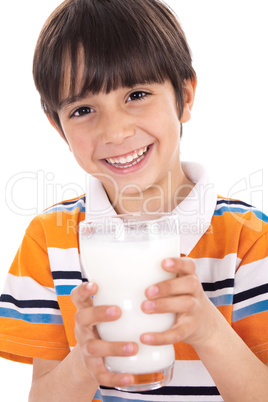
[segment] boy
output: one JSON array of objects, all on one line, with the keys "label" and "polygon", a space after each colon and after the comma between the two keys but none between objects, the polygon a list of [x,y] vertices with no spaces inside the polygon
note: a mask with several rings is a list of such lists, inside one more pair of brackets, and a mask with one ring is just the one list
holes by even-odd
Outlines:
[{"label": "boy", "polygon": [[[57,9],[44,27],[37,45],[34,62],[34,76],[47,117],[68,144],[79,164],[96,179],[90,181],[87,196],[56,205],[35,219],[30,225],[10,271],[2,298],[0,343],[3,357],[33,364],[33,383],[29,400],[67,401],[119,398],[146,400],[164,400],[265,401],[267,397],[267,306],[267,230],[266,217],[243,203],[217,198],[199,166],[179,163],[181,124],[189,121],[194,98],[196,80],[187,43],[178,23],[169,10],[160,2],[141,0],[87,1],[69,0]],[[77,234],[77,224],[85,218],[85,203],[87,218],[97,214],[149,211],[176,211],[180,217],[182,252],[187,258],[163,260],[162,268],[178,273],[176,280],[154,285],[147,290],[142,309],[148,314],[170,311],[177,312],[177,323],[171,330],[161,334],[142,334],[141,341],[148,344],[174,343],[177,360],[173,379],[169,386],[147,394],[127,394],[109,388],[133,383],[132,375],[110,373],[104,368],[103,357],[109,355],[135,355],[138,345],[131,343],[106,343],[97,338],[95,322],[119,319],[120,312],[116,306],[92,307],[91,298],[97,291],[97,285],[84,283],[77,287],[85,278],[79,264]]]}]

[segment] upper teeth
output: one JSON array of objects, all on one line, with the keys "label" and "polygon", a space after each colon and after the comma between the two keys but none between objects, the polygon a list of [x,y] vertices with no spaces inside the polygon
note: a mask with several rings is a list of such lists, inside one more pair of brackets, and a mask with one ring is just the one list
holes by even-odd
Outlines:
[{"label": "upper teeth", "polygon": [[130,163],[137,158],[142,155],[147,151],[148,147],[144,147],[134,151],[129,154],[124,156],[120,156],[112,158],[106,158],[106,160],[110,163],[122,163],[120,164]]}]

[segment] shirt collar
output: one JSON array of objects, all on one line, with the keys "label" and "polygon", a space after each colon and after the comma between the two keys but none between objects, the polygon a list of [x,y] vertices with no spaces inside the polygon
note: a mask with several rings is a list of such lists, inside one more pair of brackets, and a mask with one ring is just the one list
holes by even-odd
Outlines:
[{"label": "shirt collar", "polygon": [[[210,181],[205,169],[199,164],[190,162],[182,162],[182,168],[187,178],[195,184],[188,196],[172,211],[178,215],[179,219],[181,249],[181,253],[187,256],[210,226],[211,220],[213,216],[217,200],[217,195],[214,186]],[[110,202],[105,190],[100,180],[88,175],[86,197],[86,221],[100,216],[115,215],[116,213]]]},{"label": "shirt collar", "polygon": [[195,184],[188,196],[175,208],[175,212],[179,215],[180,228],[181,250],[182,254],[188,255],[200,239],[210,226],[212,217],[213,217],[217,201],[217,194],[213,183],[209,179],[207,172],[200,164],[187,162],[182,162],[182,168],[187,178]]}]

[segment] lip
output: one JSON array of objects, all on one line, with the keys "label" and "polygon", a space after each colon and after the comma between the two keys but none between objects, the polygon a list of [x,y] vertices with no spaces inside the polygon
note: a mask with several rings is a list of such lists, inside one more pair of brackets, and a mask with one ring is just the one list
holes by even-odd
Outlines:
[{"label": "lip", "polygon": [[[134,165],[129,167],[123,168],[118,168],[110,164],[104,159],[101,160],[101,161],[105,166],[107,168],[114,173],[115,173],[119,175],[124,175],[136,172],[142,169],[147,162],[150,157],[153,148],[153,144],[148,145],[148,149],[149,148],[144,158],[140,161]],[[128,152],[127,154],[123,154],[125,155],[129,154]]]}]

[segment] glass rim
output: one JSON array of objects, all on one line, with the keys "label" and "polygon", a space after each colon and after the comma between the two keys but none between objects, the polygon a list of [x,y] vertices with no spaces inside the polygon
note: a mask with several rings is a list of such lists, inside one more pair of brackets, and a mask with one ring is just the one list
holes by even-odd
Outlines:
[{"label": "glass rim", "polygon": [[[178,219],[178,214],[175,212],[161,212],[157,213],[134,213],[120,214],[102,215],[90,218],[80,221],[79,225],[84,225],[91,224],[95,222],[97,222],[113,220],[113,221],[118,220],[119,223],[121,218],[121,223],[128,222],[135,222],[139,223],[146,222],[151,222],[163,220],[165,218],[170,218],[168,219],[174,218]],[[146,219],[146,217],[150,218],[151,219]],[[137,218],[141,218],[142,219],[137,219]]]}]

